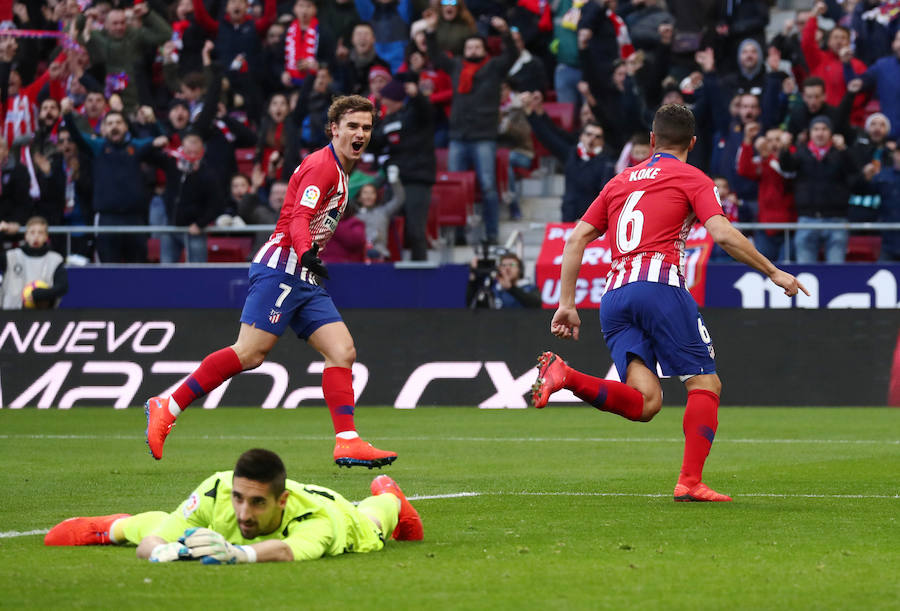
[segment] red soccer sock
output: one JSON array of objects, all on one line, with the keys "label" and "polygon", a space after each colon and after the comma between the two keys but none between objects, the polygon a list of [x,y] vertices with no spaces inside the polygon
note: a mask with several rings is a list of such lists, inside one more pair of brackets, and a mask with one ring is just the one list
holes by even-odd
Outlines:
[{"label": "red soccer sock", "polygon": [[616,414],[633,421],[640,420],[643,409],[643,395],[637,390],[620,382],[602,379],[582,373],[570,368],[566,380],[566,387],[582,400],[600,410]]},{"label": "red soccer sock", "polygon": [[171,396],[181,409],[186,408],[191,402],[215,389],[225,381],[243,371],[243,367],[235,351],[230,347],[226,347],[207,356],[200,365]]},{"label": "red soccer sock", "polygon": [[354,394],[352,384],[352,373],[350,368],[340,367],[329,367],[324,369],[322,379],[323,394],[332,418],[335,434],[350,431],[355,431],[354,414]]},{"label": "red soccer sock", "polygon": [[696,389],[688,392],[688,399],[683,421],[683,427],[685,439],[685,446],[683,462],[678,482],[690,488],[701,482],[703,466],[711,448],[717,428],[717,411],[719,403],[719,396],[709,390]]}]

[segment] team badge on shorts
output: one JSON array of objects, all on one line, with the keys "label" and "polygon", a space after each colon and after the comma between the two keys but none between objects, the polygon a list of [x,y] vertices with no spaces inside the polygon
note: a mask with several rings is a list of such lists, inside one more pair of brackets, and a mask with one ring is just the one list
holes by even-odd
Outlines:
[{"label": "team badge on shorts", "polygon": [[269,320],[273,325],[278,323],[282,314],[283,313],[272,308],[268,317]]}]

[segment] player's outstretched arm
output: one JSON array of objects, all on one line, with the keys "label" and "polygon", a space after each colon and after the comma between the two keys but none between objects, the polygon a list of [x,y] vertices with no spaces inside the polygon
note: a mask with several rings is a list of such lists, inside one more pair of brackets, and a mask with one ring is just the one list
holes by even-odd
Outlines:
[{"label": "player's outstretched arm", "polygon": [[575,288],[585,249],[588,244],[600,235],[600,231],[590,224],[580,220],[566,241],[561,269],[559,306],[551,322],[551,333],[561,338],[577,340],[579,335],[580,321],[575,305]]},{"label": "player's outstretched arm", "polygon": [[722,215],[714,215],[704,225],[717,244],[736,260],[749,266],[761,272],[771,279],[776,285],[782,288],[787,296],[794,296],[801,290],[808,296],[808,290],[792,275],[778,268],[755,248],[751,242]]}]

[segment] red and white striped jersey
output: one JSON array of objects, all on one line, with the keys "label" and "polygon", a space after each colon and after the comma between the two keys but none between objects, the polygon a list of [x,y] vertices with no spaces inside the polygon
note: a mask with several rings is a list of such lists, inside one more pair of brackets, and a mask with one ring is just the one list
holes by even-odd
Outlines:
[{"label": "red and white striped jersey", "polygon": [[294,172],[290,179],[286,195],[274,233],[253,258],[253,262],[265,265],[273,269],[279,269],[313,284],[317,284],[316,277],[300,266],[300,256],[316,242],[323,249],[333,234],[349,200],[348,176],[341,166],[333,147],[329,145],[307,156]]},{"label": "red and white striped jersey", "polygon": [[684,248],[686,239],[695,220],[705,223],[711,216],[724,215],[716,188],[711,179],[700,170],[666,153],[656,153],[644,162],[627,169],[609,181],[581,219],[602,232],[608,232],[612,261],[606,287],[607,292],[630,282],[647,281],[684,287]]}]

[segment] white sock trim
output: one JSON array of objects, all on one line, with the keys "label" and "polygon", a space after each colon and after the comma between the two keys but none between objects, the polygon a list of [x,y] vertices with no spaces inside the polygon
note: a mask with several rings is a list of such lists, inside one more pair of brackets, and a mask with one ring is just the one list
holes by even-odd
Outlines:
[{"label": "white sock trim", "polygon": [[111,544],[118,544],[121,542],[115,538],[114,534],[116,526],[123,518],[119,518],[112,522],[109,528],[108,534]]},{"label": "white sock trim", "polygon": [[360,437],[356,431],[342,431],[344,432],[337,433],[335,437],[342,439],[347,439],[347,440],[356,438]]},{"label": "white sock trim", "polygon": [[177,403],[174,398],[170,396],[168,402],[168,408],[171,415],[177,418],[183,410]]}]

